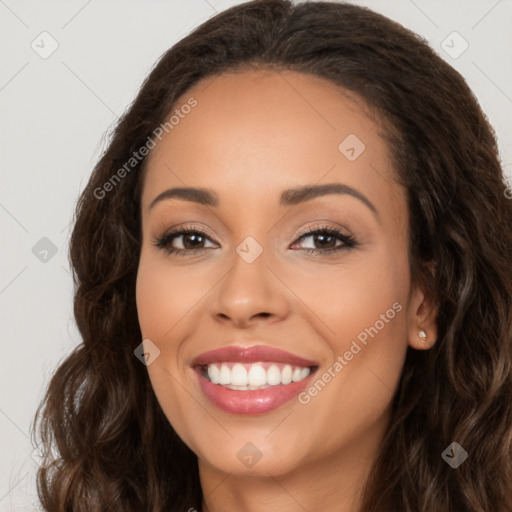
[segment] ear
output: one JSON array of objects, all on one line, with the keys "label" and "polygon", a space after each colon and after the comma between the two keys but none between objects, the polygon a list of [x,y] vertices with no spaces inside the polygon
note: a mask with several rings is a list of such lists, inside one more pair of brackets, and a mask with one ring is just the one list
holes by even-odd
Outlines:
[{"label": "ear", "polygon": [[[425,287],[421,285],[417,285],[411,290],[407,312],[408,338],[408,344],[413,348],[419,350],[425,350],[430,348],[436,343],[438,335],[437,321],[438,311],[438,305],[434,303],[434,298],[427,294]],[[435,274],[435,265],[431,262],[425,264],[429,272]]]}]

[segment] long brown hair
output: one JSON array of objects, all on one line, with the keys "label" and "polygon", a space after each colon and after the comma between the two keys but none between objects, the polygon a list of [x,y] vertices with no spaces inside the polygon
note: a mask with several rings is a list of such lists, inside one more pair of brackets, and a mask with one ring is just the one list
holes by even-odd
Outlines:
[{"label": "long brown hair", "polygon": [[[119,121],[78,202],[70,245],[70,258],[75,286],[74,315],[83,341],[58,365],[34,418],[46,447],[52,447],[37,475],[38,494],[45,511],[181,511],[201,508],[202,497],[196,456],[175,433],[158,404],[145,368],[132,352],[142,342],[135,301],[135,283],[141,244],[140,196],[145,157],[107,189],[107,184],[176,106],[176,99],[202,78],[253,68],[289,69],[322,77],[362,98],[369,111],[381,116],[387,126],[382,134],[390,145],[398,180],[408,191],[411,278],[423,284],[438,304],[438,342],[428,351],[409,350],[392,405],[392,418],[365,489],[361,512],[393,511],[414,512],[512,512],[512,206],[499,157],[495,133],[463,77],[434,52],[424,39],[391,20],[364,7],[343,3],[319,2],[294,3],[289,0],[258,0],[234,6],[209,19],[164,53],[141,87],[137,97]],[[440,455],[454,441],[468,451],[468,459],[454,470]],[[432,262],[436,272],[430,273],[423,263]]]}]

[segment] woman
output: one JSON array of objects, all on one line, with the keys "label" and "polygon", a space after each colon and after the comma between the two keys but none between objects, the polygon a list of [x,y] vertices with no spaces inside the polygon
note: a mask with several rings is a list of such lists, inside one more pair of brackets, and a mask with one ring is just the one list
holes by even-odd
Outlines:
[{"label": "woman", "polygon": [[37,414],[42,438],[57,454],[38,471],[39,495],[46,510],[189,511],[249,510],[400,511],[512,511],[512,272],[512,214],[494,132],[464,79],[415,34],[364,7],[326,2],[294,4],[285,0],[265,0],[240,4],[211,18],[163,55],[117,128],[80,198],[69,252],[76,284],[75,317],[84,342],[58,367]]}]

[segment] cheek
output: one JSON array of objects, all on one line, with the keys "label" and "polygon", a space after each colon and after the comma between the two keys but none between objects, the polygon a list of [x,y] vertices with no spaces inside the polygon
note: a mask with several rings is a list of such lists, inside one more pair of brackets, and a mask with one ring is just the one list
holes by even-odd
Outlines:
[{"label": "cheek", "polygon": [[316,382],[300,397],[309,413],[308,419],[312,431],[325,431],[330,437],[333,450],[340,441],[355,439],[362,430],[370,428],[385,412],[389,406],[400,377],[407,347],[405,315],[409,276],[406,258],[397,257],[391,252],[350,266],[350,271],[340,265],[337,271],[333,268],[323,274],[317,274],[317,279],[311,279],[308,286],[299,291],[307,304],[318,316],[315,323],[319,331],[328,333],[323,340],[331,355],[324,370],[317,378],[324,381],[326,385]]},{"label": "cheek", "polygon": [[137,275],[136,294],[137,309],[140,327],[144,337],[164,340],[172,336],[172,330],[178,322],[201,305],[201,300],[208,289],[208,276],[192,272],[178,266],[166,264],[165,256],[161,258],[148,258],[142,253]]},{"label": "cheek", "polygon": [[[345,265],[338,265],[317,273],[315,279],[309,279],[307,283],[297,283],[296,292],[315,314],[316,319],[311,320],[322,337],[330,357],[325,363],[335,377],[324,375],[329,383],[314,407],[321,421],[329,421],[322,415],[328,411],[337,411],[340,404],[340,395],[344,405],[352,411],[355,423],[371,423],[387,406],[400,377],[407,347],[407,334],[406,311],[409,288],[409,271],[407,254],[405,248],[401,253],[388,247],[346,261]],[[304,403],[311,398],[304,395]],[[340,419],[345,413],[339,412]],[[311,390],[314,396],[317,391]]]},{"label": "cheek", "polygon": [[[315,274],[307,278],[295,279],[293,287],[294,292],[308,307],[321,333],[329,340],[333,352],[339,353],[346,350],[346,344],[361,332],[378,322],[378,328],[390,335],[404,329],[405,325],[403,320],[409,289],[409,273],[407,255],[394,252],[388,247],[388,251],[382,250],[351,255],[342,264],[320,266],[315,270]],[[381,321],[381,315],[387,317]],[[397,309],[403,311],[398,314]],[[289,279],[294,279],[290,274]]]},{"label": "cheek", "polygon": [[143,249],[138,269],[136,285],[136,300],[138,317],[143,339],[149,339],[160,348],[160,355],[147,368],[148,374],[153,390],[162,410],[170,423],[187,445],[193,446],[192,434],[194,430],[185,419],[193,415],[192,424],[201,425],[200,411],[190,408],[189,395],[183,394],[186,384],[183,380],[183,376],[178,369],[180,365],[180,337],[186,338],[186,334],[180,330],[187,322],[180,322],[200,298],[189,277],[175,268],[171,269],[164,260],[156,261],[160,258],[148,257]]}]

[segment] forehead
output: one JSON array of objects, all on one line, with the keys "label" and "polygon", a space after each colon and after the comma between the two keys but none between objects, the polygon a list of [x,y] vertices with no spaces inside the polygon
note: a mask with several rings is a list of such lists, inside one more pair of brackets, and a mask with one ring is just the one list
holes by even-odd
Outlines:
[{"label": "forehead", "polygon": [[[357,95],[342,89],[326,79],[292,71],[250,70],[209,77],[187,90],[174,104],[175,121],[148,156],[142,203],[143,211],[154,196],[170,186],[199,186],[218,190],[221,199],[237,197],[246,204],[250,201],[264,201],[277,197],[276,189],[334,181],[361,188],[374,197],[397,192],[388,145],[379,134],[381,124]],[[192,108],[182,108],[195,103]]]}]

